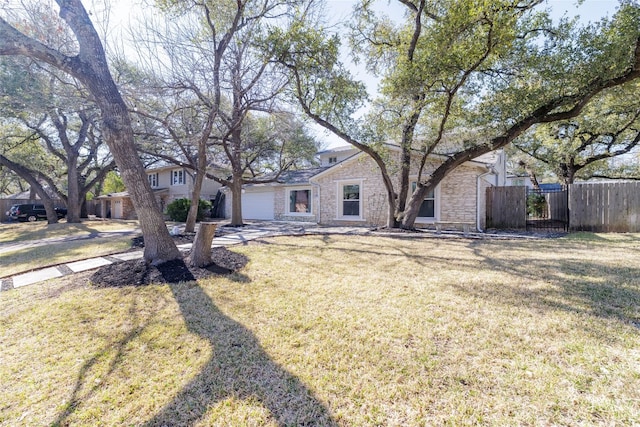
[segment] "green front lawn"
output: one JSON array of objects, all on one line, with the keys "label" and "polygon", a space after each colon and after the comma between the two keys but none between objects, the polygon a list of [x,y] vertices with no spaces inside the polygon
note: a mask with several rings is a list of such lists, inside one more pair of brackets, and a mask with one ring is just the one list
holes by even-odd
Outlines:
[{"label": "green front lawn", "polygon": [[87,286],[88,273],[0,293],[0,426],[60,425],[132,425],[273,426],[296,425],[389,426],[462,425],[632,425],[640,421],[640,235],[579,235],[561,239],[520,241],[342,236],[282,237],[231,249],[246,254],[250,263],[238,273],[192,283],[101,289]]}]

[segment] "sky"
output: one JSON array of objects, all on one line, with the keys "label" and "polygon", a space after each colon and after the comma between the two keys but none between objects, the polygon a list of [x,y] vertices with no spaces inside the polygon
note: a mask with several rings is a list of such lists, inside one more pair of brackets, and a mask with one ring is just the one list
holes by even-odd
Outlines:
[{"label": "sky", "polygon": [[[578,2],[574,0],[547,0],[542,7],[550,8],[552,19],[557,20],[563,16],[572,17],[579,15],[582,22],[593,22],[607,16],[611,16],[615,13],[618,2],[614,0],[585,0],[576,8]],[[113,6],[112,22],[123,27],[128,25],[136,8],[141,2],[137,0],[110,0]],[[348,19],[357,0],[325,0],[327,4],[326,10],[328,15],[329,22],[340,22]],[[365,82],[371,95],[376,95],[378,80],[367,74],[363,67],[354,65],[345,47],[343,61],[350,65],[350,71],[359,79]],[[405,7],[395,1],[379,0],[379,10],[383,11],[391,17],[401,19]],[[346,144],[343,140],[325,131],[317,126],[314,131],[319,139],[329,148]],[[104,0],[93,0],[99,11],[100,5],[104,6]],[[338,25],[336,31],[341,30]]]},{"label": "sky", "polygon": [[[571,18],[579,16],[581,22],[595,22],[604,17],[611,17],[616,11],[618,2],[614,0],[584,0],[577,8],[578,2],[574,0],[547,0],[542,7],[551,9],[551,17],[556,21],[565,16]],[[358,0],[327,0],[327,10],[334,21],[339,22],[347,19]],[[375,94],[377,90],[378,79],[373,78],[367,74],[363,67],[352,65],[349,70],[358,78],[366,83],[370,94]],[[381,0],[379,8],[391,17],[401,18],[405,7],[395,2],[391,2],[391,7],[388,0]],[[328,148],[347,145],[342,139],[322,129],[317,128],[318,136],[327,142]],[[344,63],[349,62],[349,56],[344,53]]]}]

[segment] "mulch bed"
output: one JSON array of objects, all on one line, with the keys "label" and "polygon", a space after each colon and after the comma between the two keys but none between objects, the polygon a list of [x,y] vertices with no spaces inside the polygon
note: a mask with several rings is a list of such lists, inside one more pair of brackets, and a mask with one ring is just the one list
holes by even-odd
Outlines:
[{"label": "mulch bed", "polygon": [[[157,283],[175,283],[195,280],[216,275],[223,275],[230,274],[242,268],[248,261],[245,255],[233,252],[222,247],[212,249],[211,263],[204,268],[190,267],[182,259],[169,261],[155,266],[147,264],[144,259],[119,262],[99,268],[89,279],[94,286],[103,287],[139,286]],[[173,237],[176,244],[188,243],[193,241],[193,235],[177,235]],[[132,238],[132,247],[138,249],[144,247],[143,237]]]}]

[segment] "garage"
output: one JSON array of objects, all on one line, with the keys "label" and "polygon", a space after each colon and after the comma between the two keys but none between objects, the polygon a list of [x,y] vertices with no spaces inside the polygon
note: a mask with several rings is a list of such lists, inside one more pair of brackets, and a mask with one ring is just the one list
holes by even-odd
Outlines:
[{"label": "garage", "polygon": [[274,194],[273,190],[255,192],[257,191],[248,191],[244,190],[242,196],[242,207],[243,219],[274,220]]}]

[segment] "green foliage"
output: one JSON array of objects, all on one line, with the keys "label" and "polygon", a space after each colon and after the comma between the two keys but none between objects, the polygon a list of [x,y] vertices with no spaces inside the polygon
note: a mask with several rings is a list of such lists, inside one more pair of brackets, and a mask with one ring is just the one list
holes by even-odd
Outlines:
[{"label": "green foliage", "polygon": [[[184,222],[186,221],[191,204],[190,199],[182,198],[173,201],[167,205],[166,212],[171,220],[179,222]],[[199,200],[197,221],[203,220],[211,208],[210,202],[203,200]]]},{"label": "green foliage", "polygon": [[577,178],[585,180],[595,176],[618,178],[638,178],[637,156],[640,151],[640,101],[637,95],[640,90],[640,82],[634,81],[627,84],[604,91],[590,102],[579,116],[573,119],[535,126],[513,143],[516,147],[533,158],[555,174],[557,178],[567,184],[571,183]]},{"label": "green foliage", "polygon": [[106,175],[103,186],[102,193],[105,194],[124,192],[126,188],[123,181],[121,177],[118,173],[114,171],[110,171]]},{"label": "green foliage", "polygon": [[546,200],[544,194],[538,193],[531,193],[527,195],[527,214],[532,217],[542,217],[546,206]]},{"label": "green foliage", "polygon": [[321,28],[316,27],[312,28],[302,23],[296,23],[286,30],[275,27],[265,41],[266,48],[273,52],[277,61],[293,72],[295,81],[291,95],[309,108],[308,112],[321,117],[347,133],[352,133],[358,129],[353,118],[355,113],[364,105],[368,97],[365,85],[357,81],[339,60],[340,38]]}]

